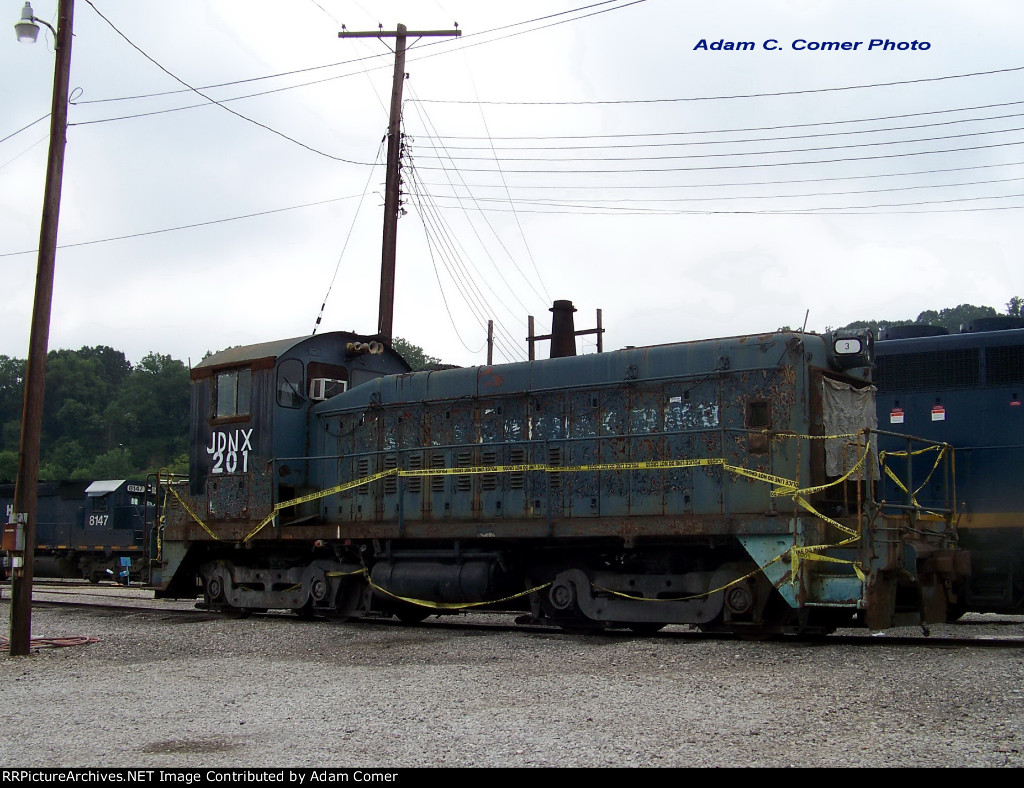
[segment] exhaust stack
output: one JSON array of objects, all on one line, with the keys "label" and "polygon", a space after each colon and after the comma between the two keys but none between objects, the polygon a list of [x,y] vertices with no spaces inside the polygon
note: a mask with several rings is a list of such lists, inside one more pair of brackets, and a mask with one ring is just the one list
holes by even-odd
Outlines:
[{"label": "exhaust stack", "polygon": [[569,300],[555,300],[553,306],[550,310],[553,314],[552,321],[550,352],[550,358],[558,358],[576,355],[575,331],[573,313],[577,312]]}]

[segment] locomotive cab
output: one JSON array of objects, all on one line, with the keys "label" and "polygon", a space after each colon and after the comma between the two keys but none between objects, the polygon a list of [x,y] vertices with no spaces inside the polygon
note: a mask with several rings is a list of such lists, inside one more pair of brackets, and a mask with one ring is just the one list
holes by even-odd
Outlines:
[{"label": "locomotive cab", "polygon": [[[164,552],[159,563],[163,565],[162,578],[170,578],[187,551],[187,546],[174,542],[175,529],[188,522],[201,522],[222,540],[242,540],[253,522],[270,515],[279,501],[294,499],[307,490],[309,415],[311,406],[381,375],[408,372],[409,367],[399,354],[371,338],[346,332],[332,332],[323,334],[231,348],[209,356],[191,370],[191,410],[188,502],[171,497]],[[282,522],[296,522],[311,515],[299,506],[282,509],[278,514]],[[184,511],[182,516],[171,514],[171,510]],[[160,572],[154,582],[160,586]]]}]

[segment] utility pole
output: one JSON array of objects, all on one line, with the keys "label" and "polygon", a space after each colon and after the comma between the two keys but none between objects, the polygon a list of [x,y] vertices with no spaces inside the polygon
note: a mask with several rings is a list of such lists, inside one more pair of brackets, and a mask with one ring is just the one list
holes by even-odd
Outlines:
[{"label": "utility pole", "polygon": [[52,97],[49,147],[28,358],[26,368],[19,454],[11,522],[4,530],[4,542],[11,540],[20,551],[14,552],[12,564],[9,652],[11,656],[29,655],[31,640],[31,611],[38,480],[46,365],[66,136],[73,21],[73,0],[59,0],[55,68]]},{"label": "utility pole", "polygon": [[408,31],[405,25],[399,23],[395,31],[353,32],[344,29],[338,34],[339,38],[395,38],[395,60],[389,121],[382,258],[378,333],[382,343],[390,347],[393,339],[393,325],[397,226],[401,205],[401,182],[400,171],[401,149],[401,115],[403,86],[405,77],[405,58],[407,37],[461,36],[460,30]]}]

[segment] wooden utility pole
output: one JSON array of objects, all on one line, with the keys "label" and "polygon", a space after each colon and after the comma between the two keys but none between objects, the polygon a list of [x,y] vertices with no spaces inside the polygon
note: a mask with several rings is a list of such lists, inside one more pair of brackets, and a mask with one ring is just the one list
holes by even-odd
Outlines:
[{"label": "wooden utility pole", "polygon": [[408,37],[461,36],[460,30],[408,31],[404,24],[398,24],[395,31],[351,32],[344,29],[338,34],[339,38],[395,38],[395,60],[389,121],[382,258],[378,334],[382,342],[390,348],[393,337],[393,324],[397,227],[401,204],[401,182],[400,173],[401,151],[401,114],[403,85],[405,77],[405,64],[406,42]]},{"label": "wooden utility pole", "polygon": [[73,20],[73,0],[59,0],[55,66],[52,96],[50,134],[29,349],[26,367],[19,453],[11,519],[4,529],[4,547],[14,546],[12,565],[9,652],[11,656],[29,655],[31,640],[31,608],[36,525],[37,496],[46,366],[66,137]]}]

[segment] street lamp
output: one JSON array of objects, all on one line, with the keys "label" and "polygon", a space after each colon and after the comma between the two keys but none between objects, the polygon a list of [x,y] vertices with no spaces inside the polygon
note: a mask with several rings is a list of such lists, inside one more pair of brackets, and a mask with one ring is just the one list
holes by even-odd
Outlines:
[{"label": "street lamp", "polygon": [[27,43],[34,43],[37,39],[39,27],[37,23],[41,22],[49,28],[56,38],[56,32],[53,27],[44,21],[35,17],[30,3],[26,2],[19,22],[15,23],[15,28],[18,40]]},{"label": "street lamp", "polygon": [[46,363],[53,285],[66,133],[73,21],[73,0],[58,0],[58,29],[35,17],[30,3],[26,2],[20,21],[14,24],[19,41],[34,42],[38,34],[38,21],[54,32],[56,55],[51,111],[50,135],[29,350],[27,359],[18,464],[11,520],[4,528],[4,547],[12,547],[12,566],[9,652],[11,656],[28,655],[31,642],[31,603],[36,523],[36,509]]}]

